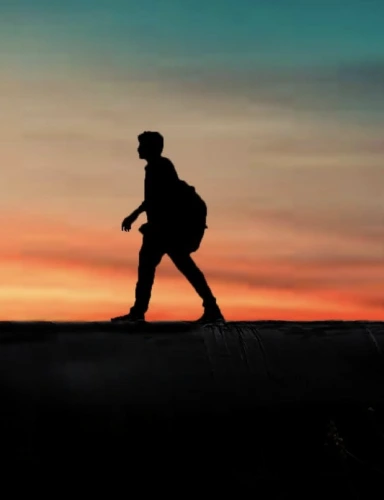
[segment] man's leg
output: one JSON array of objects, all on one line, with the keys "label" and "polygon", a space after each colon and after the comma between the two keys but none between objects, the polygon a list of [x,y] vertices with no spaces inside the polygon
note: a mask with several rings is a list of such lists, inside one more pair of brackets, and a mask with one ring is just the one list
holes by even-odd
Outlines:
[{"label": "man's leg", "polygon": [[139,253],[138,278],[135,291],[135,302],[133,306],[130,310],[129,314],[113,318],[112,321],[134,321],[143,319],[148,308],[157,265],[159,264],[164,254],[164,252],[157,239],[150,235],[146,234],[143,237],[142,246]]},{"label": "man's leg", "polygon": [[164,254],[165,253],[162,247],[156,239],[150,235],[144,235],[142,246],[139,253],[138,278],[135,290],[135,302],[130,311],[138,315],[144,315],[148,309],[155,276],[156,268],[161,261]]},{"label": "man's leg", "polygon": [[216,300],[202,272],[198,267],[188,252],[184,252],[175,250],[167,252],[169,256],[179,271],[184,275],[194,288],[203,301],[203,306],[206,312],[200,320],[211,319],[223,319],[220,309],[217,305]]}]

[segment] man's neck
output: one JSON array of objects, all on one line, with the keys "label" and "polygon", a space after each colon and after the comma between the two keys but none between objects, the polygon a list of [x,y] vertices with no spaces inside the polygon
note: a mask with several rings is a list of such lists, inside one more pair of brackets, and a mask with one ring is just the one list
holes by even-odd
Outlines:
[{"label": "man's neck", "polygon": [[150,158],[145,159],[147,160],[147,164],[149,165],[155,163],[161,159],[162,157],[160,154],[159,156],[155,156]]}]

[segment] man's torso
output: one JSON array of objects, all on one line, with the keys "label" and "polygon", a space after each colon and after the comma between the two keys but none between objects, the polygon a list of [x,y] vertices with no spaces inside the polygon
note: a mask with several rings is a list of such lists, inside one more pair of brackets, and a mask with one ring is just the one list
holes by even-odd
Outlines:
[{"label": "man's torso", "polygon": [[174,203],[178,180],[178,175],[174,166],[170,160],[161,156],[159,159],[152,163],[148,163],[144,170],[146,170],[144,188],[144,195],[148,223],[164,226],[167,225],[167,221],[175,210]]}]

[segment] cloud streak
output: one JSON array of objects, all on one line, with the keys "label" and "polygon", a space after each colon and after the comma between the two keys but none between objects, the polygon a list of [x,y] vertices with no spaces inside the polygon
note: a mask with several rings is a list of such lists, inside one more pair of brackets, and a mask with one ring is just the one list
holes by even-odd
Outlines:
[{"label": "cloud streak", "polygon": [[[214,289],[218,290],[223,306],[229,319],[251,319],[256,313],[266,315],[278,301],[286,310],[283,316],[287,318],[291,309],[291,320],[307,314],[315,307],[320,315],[337,319],[350,315],[354,306],[356,320],[360,311],[377,318],[382,310],[378,295],[384,276],[384,261],[380,256],[337,254],[334,249],[329,255],[297,253],[290,255],[270,257],[253,253],[246,260],[230,250],[219,257],[215,251],[204,245],[201,254],[195,257],[206,273]],[[99,302],[105,313],[113,314],[113,307],[127,307],[127,302],[132,295],[137,272],[136,254],[139,244],[138,235],[115,234],[111,231],[83,228],[79,226],[69,226],[60,222],[42,225],[37,232],[38,220],[35,220],[36,239],[22,235],[18,244],[14,240],[6,252],[2,252],[0,259],[3,279],[0,293],[13,298],[19,294],[19,303],[28,309],[32,307],[31,317],[35,319],[36,295],[49,302],[48,315],[61,311],[74,312],[79,309],[73,305],[77,296],[79,303],[87,303],[82,318],[89,314],[95,317]],[[197,314],[196,301],[189,286],[166,257],[159,268],[157,283],[154,294],[154,318],[164,317],[168,313],[172,315],[177,303],[184,308],[185,314],[191,318]],[[249,306],[248,317],[239,318],[237,308],[244,310],[245,303]],[[237,290],[239,303],[234,300],[233,290]],[[46,236],[44,246],[40,235]],[[51,305],[56,299],[56,307]],[[9,318],[5,312],[3,319]]]}]

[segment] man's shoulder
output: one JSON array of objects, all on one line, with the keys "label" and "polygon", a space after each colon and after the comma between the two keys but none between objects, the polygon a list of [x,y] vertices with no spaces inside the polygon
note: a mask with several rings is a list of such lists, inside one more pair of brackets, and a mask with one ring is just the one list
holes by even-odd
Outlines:
[{"label": "man's shoulder", "polygon": [[165,168],[175,168],[173,163],[169,158],[165,157],[161,157],[160,160],[160,164]]},{"label": "man's shoulder", "polygon": [[160,157],[158,165],[153,169],[157,171],[158,175],[163,176],[168,179],[169,178],[178,178],[178,175],[175,167],[172,161],[169,159],[165,157]]},{"label": "man's shoulder", "polygon": [[173,162],[168,158],[162,156],[147,164],[145,168],[147,169],[164,168],[169,168],[173,169],[175,168]]}]

